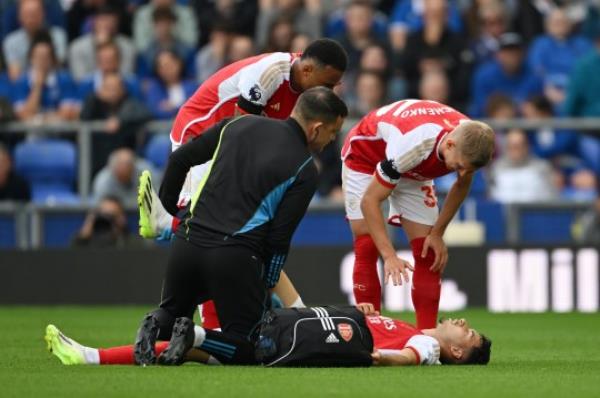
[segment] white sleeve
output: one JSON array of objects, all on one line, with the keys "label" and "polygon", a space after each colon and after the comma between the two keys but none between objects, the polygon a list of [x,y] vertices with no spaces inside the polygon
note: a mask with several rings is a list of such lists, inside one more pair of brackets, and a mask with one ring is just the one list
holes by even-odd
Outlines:
[{"label": "white sleeve", "polygon": [[284,80],[289,75],[291,67],[290,58],[290,54],[286,53],[273,53],[242,69],[238,85],[240,96],[245,100],[258,107],[264,107],[275,92],[280,87]]},{"label": "white sleeve", "polygon": [[423,124],[412,130],[407,132],[402,132],[395,126],[389,123],[381,122],[377,124],[378,134],[382,136],[386,142],[386,159],[380,162],[377,166],[376,171],[378,179],[382,184],[387,186],[392,187],[398,182],[400,175],[412,169],[428,157],[435,148],[437,138],[443,127],[433,123]]},{"label": "white sleeve", "polygon": [[415,335],[409,339],[404,348],[409,348],[413,350],[417,356],[419,364],[424,365],[434,365],[439,364],[440,348],[438,341],[432,337],[424,335]]}]

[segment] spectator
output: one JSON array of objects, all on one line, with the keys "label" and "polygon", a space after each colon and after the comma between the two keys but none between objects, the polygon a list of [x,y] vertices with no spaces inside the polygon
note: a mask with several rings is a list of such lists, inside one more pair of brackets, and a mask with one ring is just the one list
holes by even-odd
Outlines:
[{"label": "spectator", "polygon": [[153,79],[149,82],[145,97],[147,106],[152,113],[154,118],[161,119],[169,119],[175,116],[180,106],[193,94],[197,87],[194,82],[183,80],[183,61],[175,52],[168,50],[162,50],[157,55],[155,64],[155,68],[157,79]]},{"label": "spectator", "polygon": [[177,17],[171,8],[163,7],[159,7],[154,9],[152,16],[154,25],[154,38],[151,44],[140,56],[140,64],[138,68],[141,75],[147,77],[153,74],[157,55],[163,50],[168,50],[176,53],[179,58],[184,61],[182,73],[186,76],[193,75],[194,53],[194,49],[172,35],[177,22]]},{"label": "spectator", "polygon": [[[8,69],[8,74],[11,80],[16,80],[27,67],[27,55],[34,37],[40,33],[45,31],[46,27],[45,17],[43,4],[41,0],[20,0],[19,5],[19,19],[21,28],[9,34],[3,41],[3,50]],[[56,57],[55,61],[58,66],[66,60],[67,42],[66,35],[63,29],[56,27],[50,27],[48,30],[54,48],[56,52]]]},{"label": "spectator", "polygon": [[418,93],[418,83],[423,73],[432,70],[440,70],[447,74],[451,82],[450,93],[451,105],[456,106],[466,101],[468,93],[467,89],[470,76],[470,71],[473,58],[464,41],[459,35],[452,32],[447,25],[447,5],[445,0],[426,0],[424,4],[423,19],[423,27],[408,36],[405,48],[399,59],[399,68],[404,74],[406,80],[409,97],[416,97]]},{"label": "spectator", "polygon": [[30,120],[34,118],[41,118],[45,120],[73,120],[79,118],[80,103],[75,84],[68,73],[58,69],[56,56],[51,42],[48,36],[33,39],[28,57],[30,67],[14,84],[14,104],[15,113],[20,120]]},{"label": "spectator", "polygon": [[522,39],[518,34],[511,32],[499,36],[499,49],[496,54],[495,60],[480,65],[475,71],[471,87],[471,98],[470,115],[474,117],[482,116],[486,102],[491,95],[501,93],[510,97],[519,105],[526,99],[534,95],[542,93],[543,88],[541,80],[533,73],[524,61],[524,51]]},{"label": "spectator", "polygon": [[544,90],[546,95],[554,105],[559,105],[563,102],[565,89],[567,85],[569,75],[576,61],[592,49],[592,44],[582,36],[572,33],[572,23],[563,9],[557,8],[546,16],[546,34],[535,39],[530,47],[528,60],[532,70],[541,78],[544,84]]},{"label": "spectator", "polygon": [[[596,32],[595,49],[578,60],[570,77],[565,102],[563,108],[563,115],[571,117],[600,117],[600,28]],[[584,157],[587,161],[589,165],[596,174],[600,176],[600,139],[595,136],[582,136],[580,149],[585,152]]]},{"label": "spectator", "polygon": [[[3,0],[0,5],[0,38],[3,38],[10,33],[20,28],[18,15],[19,11],[19,4],[20,0]],[[60,0],[43,0],[43,5],[45,18],[48,26],[54,26],[64,28],[65,24],[65,14]]]},{"label": "spectator", "polygon": [[345,19],[346,29],[344,34],[336,37],[337,41],[343,46],[347,53],[349,60],[347,73],[351,73],[356,72],[363,52],[369,45],[380,42],[379,36],[373,30],[374,10],[371,4],[368,0],[352,0],[346,8],[345,13]]},{"label": "spectator", "polygon": [[493,60],[499,47],[498,41],[500,36],[509,30],[510,17],[506,5],[502,2],[498,0],[494,0],[486,3],[478,8],[477,19],[478,32],[473,38],[470,47],[475,58],[474,61],[477,65]]},{"label": "spectator", "polygon": [[199,42],[200,46],[206,45],[215,26],[220,25],[232,26],[232,33],[254,37],[256,24],[256,17],[258,14],[258,9],[257,0],[189,0],[189,4],[194,10],[202,35]]},{"label": "spectator", "polygon": [[69,64],[72,76],[79,81],[93,73],[96,67],[96,54],[95,50],[97,47],[110,42],[114,42],[118,46],[120,57],[120,61],[119,68],[123,74],[130,74],[134,72],[135,58],[135,48],[132,41],[124,35],[118,34],[118,22],[119,14],[116,9],[106,8],[101,8],[94,17],[93,22],[93,31],[74,40],[69,49]]},{"label": "spectator", "polygon": [[247,36],[238,35],[231,38],[230,44],[228,50],[226,59],[226,63],[232,63],[255,55],[254,46],[253,42],[251,37]]},{"label": "spectator", "polygon": [[446,74],[441,71],[436,71],[435,70],[424,73],[419,83],[419,90],[418,97],[421,99],[434,101],[447,104],[449,100],[450,88],[449,89],[450,84],[446,75]]},{"label": "spectator", "polygon": [[598,194],[596,190],[597,182],[597,178],[592,171],[585,169],[579,169],[569,175],[569,184],[561,190],[561,198],[565,200],[579,202],[592,202],[597,198]]},{"label": "spectator", "polygon": [[150,119],[151,115],[145,106],[127,92],[121,76],[117,73],[110,73],[105,76],[98,92],[88,96],[84,103],[81,115],[82,120],[105,120],[104,134],[95,134],[92,138],[93,155],[92,160],[92,169],[94,173],[98,171],[105,164],[109,154],[116,148],[125,146],[133,149],[136,145],[136,134],[143,123]]},{"label": "spectator", "polygon": [[101,248],[121,247],[130,246],[131,244],[140,245],[142,241],[136,236],[132,236],[127,227],[127,218],[121,202],[117,197],[105,196],[99,202],[95,209],[89,212],[82,227],[72,240],[72,246],[78,247]]},{"label": "spectator", "polygon": [[151,2],[139,8],[135,13],[133,20],[133,34],[136,47],[139,52],[144,52],[151,44],[153,37],[152,31],[153,31],[152,17],[153,13],[156,8],[170,8],[177,17],[177,24],[174,28],[173,36],[190,47],[195,48],[197,44],[199,35],[196,18],[193,12],[189,6],[178,4],[173,0],[151,0]]},{"label": "spectator", "polygon": [[31,197],[30,188],[26,180],[15,174],[12,168],[12,161],[8,150],[0,143],[0,201],[4,201],[8,200],[13,201],[29,201]]},{"label": "spectator", "polygon": [[267,48],[268,42],[272,26],[283,16],[289,20],[292,24],[293,31],[305,34],[312,39],[316,39],[322,36],[322,28],[321,30],[322,17],[321,2],[318,0],[259,0],[259,12],[256,27],[256,44],[257,48]]},{"label": "spectator", "polygon": [[80,36],[90,32],[94,23],[95,16],[100,9],[109,8],[118,12],[118,19],[119,23],[117,31],[122,35],[131,36],[131,16],[129,12],[132,8],[130,2],[126,0],[70,0],[72,3],[67,12],[67,32],[70,43]]},{"label": "spectator", "polygon": [[228,26],[221,24],[215,24],[210,34],[210,39],[208,43],[201,48],[196,57],[196,73],[197,81],[201,83],[208,79],[213,74],[224,66],[226,62],[227,50],[230,39],[230,30]]},{"label": "spectator", "polygon": [[[14,112],[12,108],[12,104],[10,100],[12,89],[12,85],[9,79],[4,73],[0,72],[0,122],[5,122],[10,121],[15,119]],[[0,71],[2,70],[0,66]]]},{"label": "spectator", "polygon": [[522,130],[513,129],[507,134],[506,141],[505,155],[502,156],[493,163],[490,170],[491,184],[491,197],[502,203],[526,203],[550,201],[558,198],[558,194],[552,178],[553,171],[549,163],[530,154],[526,135]]},{"label": "spectator", "polygon": [[350,105],[350,116],[360,118],[364,116],[368,113],[382,106],[387,102],[385,81],[383,76],[373,71],[363,71],[358,74],[356,85],[355,97],[347,101]]},{"label": "spectator", "polygon": [[294,29],[293,21],[290,17],[282,16],[273,22],[269,30],[266,46],[262,52],[290,52],[291,44],[296,33]]},{"label": "spectator", "polygon": [[98,203],[103,198],[107,196],[114,197],[127,206],[135,206],[137,198],[137,186],[139,177],[144,170],[152,170],[151,164],[143,159],[136,158],[135,154],[130,148],[119,148],[110,153],[107,164],[97,173],[93,180],[92,195],[94,201]]},{"label": "spectator", "polygon": [[[393,70],[388,52],[386,48],[378,44],[372,44],[365,48],[360,59],[360,70],[375,72],[383,76],[387,84],[386,90],[388,94],[388,99],[395,100],[406,97],[406,84],[403,78],[396,74]],[[353,84],[348,83],[352,88],[350,89],[354,89]],[[351,76],[351,74],[344,74],[346,75]],[[346,83],[346,78],[343,82]]]},{"label": "spectator", "polygon": [[[95,50],[96,68],[91,75],[89,75],[81,81],[79,89],[81,98],[86,99],[92,92],[98,92],[106,75],[116,73],[121,74],[120,70],[121,60],[121,54],[117,44],[110,41],[106,43],[98,45]],[[136,98],[141,98],[141,95],[139,83],[135,75],[121,75],[129,93]]]},{"label": "spectator", "polygon": [[[427,0],[397,0],[391,16],[389,26],[389,33],[391,45],[394,51],[401,51],[404,49],[408,35],[411,33],[422,29],[424,25],[423,16]],[[453,0],[447,3],[449,8],[446,17],[447,25],[450,31],[457,34],[462,32],[463,25],[460,12]]]}]

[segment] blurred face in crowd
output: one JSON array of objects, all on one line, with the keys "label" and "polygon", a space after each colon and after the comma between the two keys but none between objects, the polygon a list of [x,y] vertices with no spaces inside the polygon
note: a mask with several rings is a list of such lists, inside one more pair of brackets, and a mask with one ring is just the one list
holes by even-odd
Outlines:
[{"label": "blurred face in crowd", "polygon": [[510,75],[516,74],[520,69],[522,65],[523,59],[523,51],[521,47],[508,47],[497,50],[496,57],[502,68],[504,72]]},{"label": "blurred face in crowd", "polygon": [[368,47],[363,51],[360,62],[360,68],[363,70],[373,71],[381,73],[385,73],[387,69],[388,65],[388,60],[385,51],[382,47],[375,45]]},{"label": "blurred face in crowd", "polygon": [[120,63],[120,59],[118,49],[115,45],[108,46],[104,46],[96,52],[96,65],[98,70],[104,74],[111,73],[115,73],[119,71]]},{"label": "blurred face in crowd", "polygon": [[254,52],[253,43],[252,39],[250,37],[241,35],[233,38],[230,44],[228,58],[230,62],[235,62],[248,57],[252,56]]},{"label": "blurred face in crowd", "polygon": [[100,214],[109,219],[113,220],[115,224],[119,228],[124,228],[126,225],[126,217],[123,209],[119,202],[116,201],[109,198],[106,198],[101,200],[96,210],[98,214]]},{"label": "blurred face in crowd", "polygon": [[173,6],[175,2],[175,0],[152,0],[152,4],[157,8],[161,7],[165,7],[169,8]]},{"label": "blurred face in crowd", "polygon": [[134,179],[135,169],[135,156],[132,150],[125,148],[116,150],[111,157],[111,169],[114,176],[120,183],[127,184],[131,183]]},{"label": "blurred face in crowd", "polygon": [[300,7],[302,7],[302,0],[276,0],[277,8],[283,11],[292,11]]},{"label": "blurred face in crowd", "polygon": [[424,0],[424,6],[423,17],[427,20],[431,19],[440,20],[445,20],[446,16],[447,7],[446,0]]},{"label": "blurred face in crowd", "polygon": [[167,84],[175,84],[181,82],[182,69],[183,67],[182,62],[176,55],[169,51],[163,51],[157,56],[156,61],[156,65],[157,73],[161,80]]},{"label": "blurred face in crowd", "polygon": [[435,101],[443,103],[447,102],[449,95],[449,83],[445,74],[441,72],[429,72],[422,76],[419,87],[419,95],[421,99]]},{"label": "blurred face in crowd", "polygon": [[117,105],[123,98],[125,94],[125,91],[122,80],[119,74],[115,73],[111,73],[104,76],[98,95],[102,100],[111,105]]},{"label": "blurred face in crowd", "polygon": [[567,14],[561,9],[556,8],[548,16],[546,22],[546,30],[550,35],[559,40],[563,40],[567,38],[571,31],[572,27],[572,23]]},{"label": "blurred face in crowd", "polygon": [[273,27],[271,31],[270,38],[269,42],[275,51],[289,51],[294,34],[294,28],[291,22],[287,21],[281,21],[276,23]]},{"label": "blurred face in crowd", "polygon": [[369,35],[373,20],[373,11],[371,7],[361,4],[352,4],[346,11],[345,20],[348,33],[352,37],[368,37]]},{"label": "blurred face in crowd", "polygon": [[518,165],[522,164],[526,161],[529,156],[529,147],[526,134],[521,130],[516,129],[509,131],[506,137],[506,156],[514,165]]},{"label": "blurred face in crowd", "polygon": [[176,21],[166,18],[161,18],[161,19],[154,21],[154,34],[156,38],[159,42],[170,42],[173,36],[172,34],[174,23]]},{"label": "blurred face in crowd", "polygon": [[496,38],[507,31],[507,23],[506,16],[501,4],[497,3],[493,3],[483,7],[480,12],[482,30],[489,35]]},{"label": "blurred face in crowd", "polygon": [[294,53],[298,53],[303,52],[309,44],[310,44],[311,40],[307,35],[301,34],[296,34],[292,40],[290,50],[290,52]]},{"label": "blurred face in crowd", "polygon": [[385,98],[385,84],[379,76],[373,73],[363,73],[359,75],[356,84],[356,91],[360,102],[368,107],[368,111],[374,110],[384,104],[383,103]]},{"label": "blurred face in crowd", "polygon": [[43,5],[40,0],[21,0],[19,10],[19,20],[21,25],[27,32],[32,33],[36,32],[43,28],[45,16],[44,13]]},{"label": "blurred face in crowd", "polygon": [[118,16],[114,14],[105,13],[97,15],[94,19],[94,31],[96,35],[103,36],[107,38],[113,37],[116,34],[118,26]]},{"label": "blurred face in crowd", "polygon": [[30,56],[30,64],[32,69],[46,73],[50,72],[54,66],[54,55],[52,49],[51,44],[46,42],[40,42],[35,44],[31,51]]}]

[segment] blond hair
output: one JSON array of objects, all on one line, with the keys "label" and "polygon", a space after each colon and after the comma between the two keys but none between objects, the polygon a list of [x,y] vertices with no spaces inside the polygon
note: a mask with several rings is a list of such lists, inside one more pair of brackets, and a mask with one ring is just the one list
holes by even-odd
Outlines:
[{"label": "blond hair", "polygon": [[472,166],[479,168],[486,166],[490,161],[494,152],[495,144],[494,131],[490,126],[482,122],[469,120],[461,123],[454,131],[458,133],[457,148],[459,151]]}]

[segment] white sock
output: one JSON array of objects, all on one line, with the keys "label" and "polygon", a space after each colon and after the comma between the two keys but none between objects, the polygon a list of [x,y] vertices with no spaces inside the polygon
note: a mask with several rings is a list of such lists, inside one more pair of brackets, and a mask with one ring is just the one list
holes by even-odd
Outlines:
[{"label": "white sock", "polygon": [[299,295],[292,305],[291,304],[290,308],[304,308],[306,307],[302,300],[300,296]]},{"label": "white sock", "polygon": [[206,337],[206,333],[205,329],[199,326],[194,326],[194,334],[195,334],[193,346],[196,348],[200,348],[200,347],[203,343],[204,342]]},{"label": "white sock", "polygon": [[211,355],[210,354],[207,363],[207,365],[221,365],[220,361],[216,359],[216,358]]},{"label": "white sock", "polygon": [[99,350],[94,348],[83,346],[82,345],[82,350],[86,364],[96,365],[100,365]]}]

